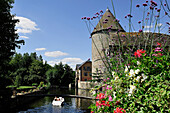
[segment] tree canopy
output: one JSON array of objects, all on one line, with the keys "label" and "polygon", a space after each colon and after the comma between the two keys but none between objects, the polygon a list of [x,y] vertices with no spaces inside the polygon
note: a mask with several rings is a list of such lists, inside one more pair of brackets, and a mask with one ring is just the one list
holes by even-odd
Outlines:
[{"label": "tree canopy", "polygon": [[8,65],[7,65],[10,60],[10,58],[13,54],[14,55],[16,47],[19,48],[21,44],[24,44],[24,41],[22,40],[18,40],[18,33],[17,35],[15,28],[15,24],[20,20],[13,19],[14,15],[11,14],[10,11],[12,7],[12,3],[14,3],[14,1],[12,0],[0,0],[0,63],[1,61],[0,66],[0,87],[5,86],[6,82],[4,82],[6,79],[6,74],[8,69]]}]

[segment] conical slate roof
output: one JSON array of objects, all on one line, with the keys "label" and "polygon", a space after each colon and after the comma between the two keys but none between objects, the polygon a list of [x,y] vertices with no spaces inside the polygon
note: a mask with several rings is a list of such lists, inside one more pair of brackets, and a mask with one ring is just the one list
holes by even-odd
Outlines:
[{"label": "conical slate roof", "polygon": [[103,15],[99,22],[95,28],[92,33],[93,34],[98,31],[110,29],[114,31],[120,30],[118,31],[126,32],[124,30],[116,19],[110,11],[108,8],[105,13]]}]

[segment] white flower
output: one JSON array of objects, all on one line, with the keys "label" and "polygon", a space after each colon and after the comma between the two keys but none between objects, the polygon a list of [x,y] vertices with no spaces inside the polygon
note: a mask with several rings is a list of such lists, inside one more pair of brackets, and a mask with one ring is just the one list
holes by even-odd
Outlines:
[{"label": "white flower", "polygon": [[138,61],[137,60],[137,65],[141,65],[142,64]]},{"label": "white flower", "polygon": [[116,97],[116,92],[113,92],[113,95],[115,99]]},{"label": "white flower", "polygon": [[117,76],[116,75],[115,80],[118,80],[120,78]]},{"label": "white flower", "polygon": [[147,79],[147,77],[143,72],[142,75],[143,79],[140,81],[142,82]]},{"label": "white flower", "polygon": [[135,76],[135,72],[132,68],[129,73],[129,77]]},{"label": "white flower", "polygon": [[134,91],[136,88],[136,86],[132,85],[130,85],[130,90],[128,96],[132,96],[131,95]]},{"label": "white flower", "polygon": [[135,69],[135,74],[139,74],[140,70],[138,68],[136,71]]},{"label": "white flower", "polygon": [[115,72],[113,70],[112,72],[112,76],[114,77],[115,76]]},{"label": "white flower", "polygon": [[139,82],[139,81],[141,77],[142,76],[137,76],[136,81]]},{"label": "white flower", "polygon": [[124,70],[125,73],[128,72],[128,68],[129,67],[125,66],[125,72]]}]

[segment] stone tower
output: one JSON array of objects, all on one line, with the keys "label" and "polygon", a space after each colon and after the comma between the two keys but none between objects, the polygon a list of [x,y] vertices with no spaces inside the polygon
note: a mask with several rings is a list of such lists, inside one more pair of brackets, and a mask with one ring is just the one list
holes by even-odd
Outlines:
[{"label": "stone tower", "polygon": [[96,73],[96,69],[98,69],[100,74],[100,71],[102,74],[105,70],[106,69],[102,67],[105,67],[105,63],[104,65],[102,58],[104,58],[104,53],[106,53],[109,48],[109,41],[110,33],[112,34],[116,34],[118,30],[120,32],[125,32],[124,30],[116,19],[110,11],[108,8],[105,13],[103,15],[91,34],[92,40],[92,73]]}]

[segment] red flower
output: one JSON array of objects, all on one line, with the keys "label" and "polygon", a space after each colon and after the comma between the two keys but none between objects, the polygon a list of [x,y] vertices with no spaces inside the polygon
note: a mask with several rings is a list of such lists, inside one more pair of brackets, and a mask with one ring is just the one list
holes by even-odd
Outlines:
[{"label": "red flower", "polygon": [[142,49],[141,50],[137,50],[134,54],[136,58],[137,56],[139,59],[142,55],[142,53],[143,55],[146,51]]},{"label": "red flower", "polygon": [[98,93],[96,99],[104,99],[105,97],[103,93],[99,93],[99,95]]},{"label": "red flower", "polygon": [[125,113],[127,112],[123,109],[118,107],[119,108],[115,108],[117,109],[113,112],[116,113]]},{"label": "red flower", "polygon": [[157,46],[160,46],[161,48],[161,43],[158,43],[157,41]]}]

